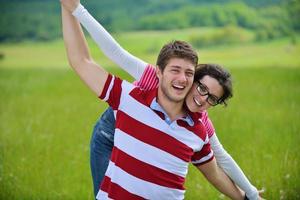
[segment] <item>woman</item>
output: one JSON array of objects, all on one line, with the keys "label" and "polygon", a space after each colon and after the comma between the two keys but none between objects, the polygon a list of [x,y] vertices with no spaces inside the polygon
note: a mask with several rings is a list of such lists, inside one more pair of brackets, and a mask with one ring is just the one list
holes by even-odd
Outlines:
[{"label": "woman", "polygon": [[[223,148],[216,135],[213,125],[208,117],[207,109],[218,104],[226,104],[226,100],[231,97],[231,83],[230,74],[217,65],[200,65],[196,72],[193,86],[186,99],[186,105],[191,112],[201,112],[201,119],[205,126],[210,139],[210,143],[219,166],[223,169],[230,178],[245,192],[248,199],[258,199],[259,195],[257,189],[252,185],[232,158]],[[135,57],[124,50],[88,12],[80,4],[73,13],[73,14],[87,30],[103,52],[112,60],[120,66],[137,80],[137,84],[146,90],[157,86],[157,81],[154,68],[147,63]],[[114,115],[112,109],[108,108],[103,114],[95,126],[91,142],[91,167],[94,185],[94,190],[96,194],[103,177],[106,170],[112,149],[114,133]]]}]

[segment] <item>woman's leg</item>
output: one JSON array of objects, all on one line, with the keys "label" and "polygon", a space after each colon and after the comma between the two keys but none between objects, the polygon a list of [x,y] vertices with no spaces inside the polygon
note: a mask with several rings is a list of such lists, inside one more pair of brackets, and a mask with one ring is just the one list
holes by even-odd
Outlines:
[{"label": "woman's leg", "polygon": [[94,195],[96,196],[98,192],[101,183],[107,169],[111,154],[113,146],[114,133],[115,127],[115,120],[113,110],[109,107],[102,115],[95,125],[94,128],[90,144],[90,164],[93,181],[94,191]]}]

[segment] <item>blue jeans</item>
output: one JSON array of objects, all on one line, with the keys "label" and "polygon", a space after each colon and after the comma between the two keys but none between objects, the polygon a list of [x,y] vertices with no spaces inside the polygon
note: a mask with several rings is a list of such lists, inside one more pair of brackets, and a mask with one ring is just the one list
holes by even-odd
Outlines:
[{"label": "blue jeans", "polygon": [[115,127],[115,120],[113,110],[109,107],[102,115],[95,125],[90,143],[90,165],[92,174],[94,190],[94,195],[96,196],[98,192],[101,183],[107,169],[111,154],[113,146],[114,135]]}]

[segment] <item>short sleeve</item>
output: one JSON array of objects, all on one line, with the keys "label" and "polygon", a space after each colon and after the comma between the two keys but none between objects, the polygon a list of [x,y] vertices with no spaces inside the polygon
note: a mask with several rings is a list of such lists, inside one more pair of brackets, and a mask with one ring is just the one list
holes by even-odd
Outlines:
[{"label": "short sleeve", "polygon": [[192,164],[197,165],[195,166],[200,165],[206,163],[210,161],[214,158],[213,151],[212,151],[210,146],[208,137],[207,137],[203,146],[201,150],[197,152],[196,151],[192,157]]},{"label": "short sleeve", "polygon": [[99,97],[101,100],[105,101],[111,106],[113,110],[117,110],[120,104],[120,102],[122,91],[122,79],[119,78],[110,74],[109,74],[106,81],[103,89]]}]

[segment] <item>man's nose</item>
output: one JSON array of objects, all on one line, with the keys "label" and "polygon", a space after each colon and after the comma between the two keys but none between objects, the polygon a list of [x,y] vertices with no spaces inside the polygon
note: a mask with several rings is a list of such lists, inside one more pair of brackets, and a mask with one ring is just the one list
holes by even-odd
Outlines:
[{"label": "man's nose", "polygon": [[182,82],[186,82],[188,78],[187,77],[185,73],[183,72],[179,74],[179,80]]}]

